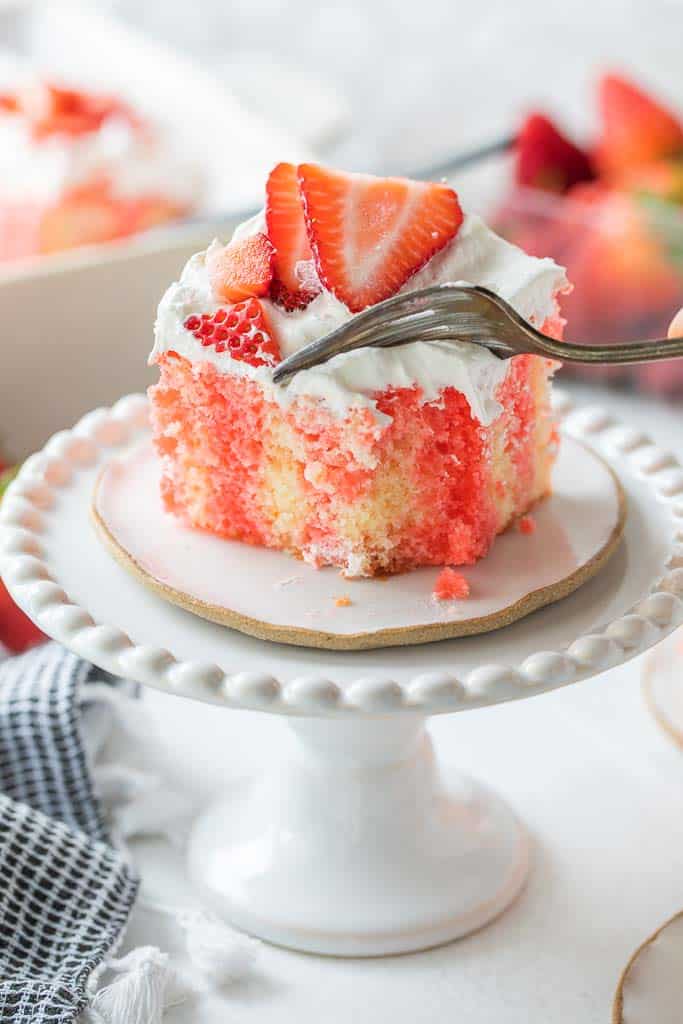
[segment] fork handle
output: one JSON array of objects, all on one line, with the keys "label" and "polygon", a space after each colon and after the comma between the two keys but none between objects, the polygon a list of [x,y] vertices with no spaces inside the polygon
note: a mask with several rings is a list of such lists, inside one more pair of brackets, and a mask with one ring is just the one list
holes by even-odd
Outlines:
[{"label": "fork handle", "polygon": [[673,338],[610,344],[580,345],[569,342],[559,342],[531,328],[529,332],[534,347],[529,349],[536,354],[548,356],[569,363],[600,364],[627,364],[651,362],[683,356],[683,338]]}]

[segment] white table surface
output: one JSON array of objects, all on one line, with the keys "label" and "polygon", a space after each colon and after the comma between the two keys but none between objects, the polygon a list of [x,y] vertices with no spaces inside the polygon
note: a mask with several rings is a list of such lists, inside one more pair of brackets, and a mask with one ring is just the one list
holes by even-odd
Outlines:
[{"label": "white table surface", "polygon": [[[254,975],[235,986],[169,1011],[168,1024],[205,1024],[290,1022],[428,1024],[451,1020],[468,1024],[592,1024],[608,1021],[617,978],[632,951],[657,925],[683,906],[683,817],[679,811],[683,781],[683,757],[660,732],[645,709],[640,692],[641,659],[591,681],[545,696],[506,706],[432,719],[432,731],[442,759],[491,784],[507,797],[530,829],[534,845],[531,881],[517,904],[493,925],[454,944],[424,953],[376,960],[344,960],[316,958],[264,945]],[[154,713],[166,745],[170,773],[180,772],[200,802],[253,771],[263,756],[275,754],[287,724],[273,716],[223,710],[152,692],[144,698]],[[140,841],[135,846],[148,892],[168,903],[186,906],[194,901],[183,874],[182,858],[161,841]],[[628,395],[607,399],[623,417],[648,430],[656,440],[683,456],[683,414]],[[171,952],[179,952],[178,935],[170,934],[159,917],[138,909],[131,924],[126,944],[155,943]]]}]

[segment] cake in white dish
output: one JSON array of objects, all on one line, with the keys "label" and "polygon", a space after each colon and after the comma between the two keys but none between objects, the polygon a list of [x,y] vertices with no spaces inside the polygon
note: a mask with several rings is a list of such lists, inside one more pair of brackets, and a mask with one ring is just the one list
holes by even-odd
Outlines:
[{"label": "cake in white dish", "polygon": [[124,237],[191,212],[197,199],[200,180],[197,169],[173,156],[159,130],[117,97],[81,91],[35,80],[12,91],[0,92],[0,260],[16,259]]}]

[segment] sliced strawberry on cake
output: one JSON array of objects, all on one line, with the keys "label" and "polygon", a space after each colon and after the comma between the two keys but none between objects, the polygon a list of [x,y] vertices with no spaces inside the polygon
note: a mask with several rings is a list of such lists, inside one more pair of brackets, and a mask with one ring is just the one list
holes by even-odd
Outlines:
[{"label": "sliced strawberry on cake", "polygon": [[273,273],[274,247],[264,233],[258,233],[252,236],[232,243],[224,247],[217,246],[207,255],[207,267],[212,290],[217,297],[232,302],[239,302],[246,299],[262,297],[269,294]]},{"label": "sliced strawberry on cake", "polygon": [[309,238],[321,280],[329,290],[353,312],[358,312],[393,295],[437,253],[453,240],[464,219],[455,191],[443,184],[419,182],[401,178],[379,178],[369,175],[336,171],[313,164],[301,164],[298,172]]},{"label": "sliced strawberry on cake", "polygon": [[280,360],[280,352],[262,305],[255,298],[238,303],[227,309],[222,308],[211,314],[192,315],[185,320],[184,325],[204,347],[211,346],[218,353],[229,352],[231,358],[248,363],[253,366],[268,365],[275,366]]},{"label": "sliced strawberry on cake", "polygon": [[270,296],[288,311],[305,307],[320,293],[321,287],[314,270],[313,257],[308,235],[299,185],[297,169],[293,164],[284,162],[279,164],[271,171],[266,186],[266,198],[265,215],[268,237],[274,248],[274,277]]}]

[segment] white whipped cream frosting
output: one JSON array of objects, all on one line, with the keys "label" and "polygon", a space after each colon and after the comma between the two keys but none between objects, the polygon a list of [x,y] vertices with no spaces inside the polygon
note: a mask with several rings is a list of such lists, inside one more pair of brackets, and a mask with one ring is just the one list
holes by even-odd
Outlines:
[{"label": "white whipped cream frosting", "polygon": [[116,115],[106,118],[98,130],[75,136],[56,134],[39,139],[33,137],[30,120],[20,113],[0,113],[0,197],[1,201],[50,203],[59,200],[66,190],[90,183],[95,178],[106,177],[111,184],[114,195],[121,198],[134,198],[150,194],[163,196],[183,206],[194,204],[200,194],[201,180],[198,168],[175,155],[161,131],[153,128],[140,133],[125,116]]},{"label": "white whipped cream frosting", "polygon": [[[212,346],[204,347],[183,325],[188,316],[214,312],[224,304],[215,299],[207,276],[206,257],[219,243],[215,240],[209,249],[190,258],[179,280],[170,286],[160,303],[155,329],[155,344],[149,360],[152,364],[169,349],[194,362],[210,361],[222,372],[256,379],[268,390],[270,398],[284,406],[304,395],[322,400],[336,416],[344,417],[353,406],[369,408],[381,425],[390,419],[377,410],[373,395],[389,387],[420,387],[423,402],[436,401],[444,387],[453,386],[465,396],[475,417],[484,425],[492,423],[502,410],[495,397],[510,365],[486,350],[464,342],[415,342],[392,348],[366,348],[340,354],[323,364],[298,373],[285,385],[272,384],[272,367],[255,367],[231,358],[229,352],[217,353]],[[570,288],[564,270],[549,259],[532,258],[491,231],[478,216],[468,214],[455,238],[404,285],[404,292],[447,282],[485,285],[508,301],[524,318],[538,325],[558,313],[557,295]],[[261,300],[284,357],[330,332],[354,315],[331,293],[325,290],[303,310],[288,312],[265,299]],[[265,230],[265,219],[261,213],[236,229],[233,241]]]}]

